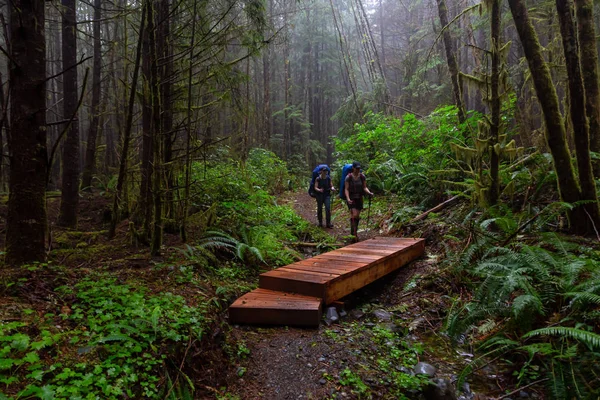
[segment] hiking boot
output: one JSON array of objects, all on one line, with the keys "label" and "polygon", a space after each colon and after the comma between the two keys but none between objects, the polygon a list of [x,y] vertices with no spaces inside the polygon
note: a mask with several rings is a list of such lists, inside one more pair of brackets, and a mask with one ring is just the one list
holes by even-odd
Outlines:
[{"label": "hiking boot", "polygon": [[318,226],[322,228],[323,227],[322,223],[319,223]]}]

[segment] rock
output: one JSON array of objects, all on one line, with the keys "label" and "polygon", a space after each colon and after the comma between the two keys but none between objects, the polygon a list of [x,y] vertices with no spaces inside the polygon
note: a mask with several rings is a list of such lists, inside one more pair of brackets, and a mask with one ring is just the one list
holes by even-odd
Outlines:
[{"label": "rock", "polygon": [[529,393],[526,392],[522,390],[520,391],[519,392],[519,397],[522,398],[528,398],[530,397]]},{"label": "rock", "polygon": [[421,374],[426,375],[432,378],[435,376],[436,372],[436,368],[433,366],[427,363],[422,362],[418,362],[413,369],[415,374]]},{"label": "rock", "polygon": [[326,360],[326,358],[325,357],[321,357],[317,360],[320,362],[325,362]]},{"label": "rock", "polygon": [[326,316],[325,321],[327,325],[331,325],[333,323],[337,322],[339,319],[339,315],[335,307],[328,307],[326,311]]},{"label": "rock", "polygon": [[327,380],[323,378],[318,381],[320,383],[318,384],[325,385],[327,382]]},{"label": "rock", "polygon": [[375,317],[376,318],[381,321],[391,321],[392,315],[390,312],[383,310],[376,310],[372,312]]},{"label": "rock", "polygon": [[447,379],[438,378],[432,380],[431,384],[426,387],[423,393],[426,400],[458,400],[455,391],[453,384]]},{"label": "rock", "polygon": [[355,309],[351,311],[350,314],[352,318],[359,319],[363,318],[365,315],[365,313],[360,310],[356,309]]}]

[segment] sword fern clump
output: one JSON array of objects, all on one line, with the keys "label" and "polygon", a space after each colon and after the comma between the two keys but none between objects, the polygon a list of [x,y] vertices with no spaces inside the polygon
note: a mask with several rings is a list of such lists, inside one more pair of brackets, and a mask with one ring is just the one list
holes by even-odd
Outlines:
[{"label": "sword fern clump", "polygon": [[486,219],[479,223],[469,220],[467,226],[471,244],[462,253],[449,256],[455,278],[474,288],[472,294],[464,304],[458,298],[450,311],[446,323],[447,334],[460,341],[467,340],[478,344],[481,356],[464,371],[461,378],[485,363],[487,358],[500,356],[512,363],[519,385],[537,381],[545,383],[552,398],[587,398],[598,394],[600,367],[596,361],[600,350],[600,258],[597,250],[581,245],[583,238],[575,244],[555,234],[533,234],[517,238],[515,234],[521,226],[509,212],[502,217]]}]

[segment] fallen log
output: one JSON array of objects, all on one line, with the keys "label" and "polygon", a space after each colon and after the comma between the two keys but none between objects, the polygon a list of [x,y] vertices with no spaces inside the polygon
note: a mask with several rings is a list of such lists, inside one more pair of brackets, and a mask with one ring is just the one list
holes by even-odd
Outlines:
[{"label": "fallen log", "polygon": [[447,200],[428,210],[409,221],[409,223],[413,223],[423,219],[427,217],[428,214],[439,211],[452,204],[458,200],[459,196],[457,195]]}]

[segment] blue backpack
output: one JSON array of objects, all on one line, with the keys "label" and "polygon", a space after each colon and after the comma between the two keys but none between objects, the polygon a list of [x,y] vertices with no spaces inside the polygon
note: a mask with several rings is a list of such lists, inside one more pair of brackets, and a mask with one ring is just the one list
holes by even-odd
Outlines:
[{"label": "blue backpack", "polygon": [[314,188],[315,183],[316,179],[317,178],[322,167],[325,167],[327,170],[327,175],[330,176],[330,169],[328,165],[326,164],[320,164],[313,170],[312,174],[312,178],[309,186],[308,193],[311,197],[316,197],[316,192]]},{"label": "blue backpack", "polygon": [[339,195],[338,193],[339,198],[345,200],[345,181],[346,177],[352,170],[352,164],[345,164],[343,167],[340,181],[339,190]]}]

